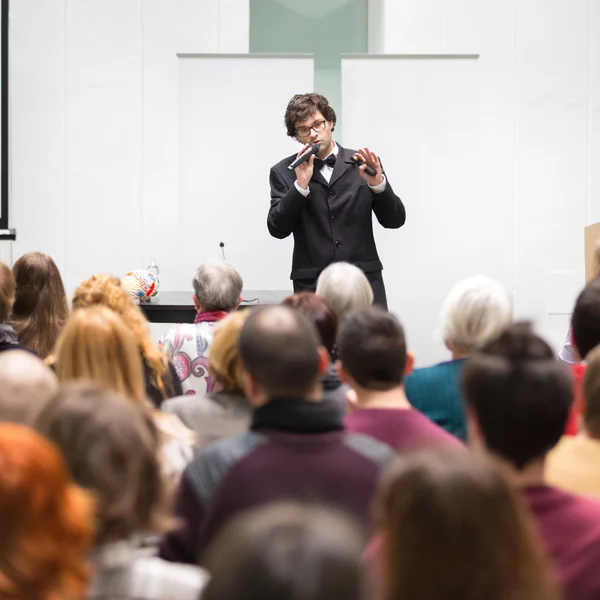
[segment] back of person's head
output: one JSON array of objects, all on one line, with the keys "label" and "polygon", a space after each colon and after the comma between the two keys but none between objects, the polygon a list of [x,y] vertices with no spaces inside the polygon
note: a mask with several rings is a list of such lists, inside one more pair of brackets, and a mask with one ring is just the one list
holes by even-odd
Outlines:
[{"label": "back of person's head", "polygon": [[208,357],[208,369],[210,374],[223,391],[238,394],[243,394],[243,369],[239,353],[239,339],[242,328],[251,311],[241,310],[232,313],[218,323],[215,328],[213,338]]},{"label": "back of person's head", "polygon": [[571,319],[571,331],[572,341],[580,357],[584,360],[588,353],[596,346],[600,344],[600,277],[590,281],[581,292],[577,298]]},{"label": "back of person's head", "polygon": [[364,596],[360,557],[363,544],[355,526],[347,517],[324,508],[281,503],[254,510],[232,520],[209,549],[205,563],[212,576],[202,595],[202,600],[362,600]]},{"label": "back of person's head", "polygon": [[316,327],[320,337],[322,345],[326,348],[330,355],[334,353],[338,324],[338,317],[334,310],[330,307],[326,300],[311,292],[300,292],[292,295],[283,300],[282,304],[297,309],[309,319]]},{"label": "back of person's head", "polygon": [[131,399],[141,402],[145,402],[145,391],[142,362],[135,337],[118,314],[103,306],[93,306],[74,311],[61,333],[57,344],[55,369],[61,383],[77,379],[85,379],[125,395]]},{"label": "back of person's head", "polygon": [[15,294],[16,286],[13,274],[10,268],[0,261],[0,324],[4,324],[8,321],[11,314],[15,298]]},{"label": "back of person's head", "polygon": [[477,276],[463,280],[454,286],[444,301],[441,313],[441,335],[447,346],[451,349],[461,349],[465,351],[473,351],[499,335],[512,321],[512,305],[509,293],[499,284],[486,276]]},{"label": "back of person's head", "polygon": [[39,413],[56,392],[58,388],[58,382],[55,374],[38,357],[27,351],[18,349],[0,352],[0,421],[5,421],[17,423],[24,425],[31,425]]},{"label": "back of person's head", "polygon": [[150,414],[142,407],[117,394],[88,383],[77,382],[64,385],[38,418],[36,429],[59,447],[65,458],[74,480],[82,487],[92,491],[97,501],[97,527],[95,545],[121,540],[138,533],[162,532],[167,524],[165,504],[165,490],[160,468],[158,450],[159,438]]},{"label": "back of person's head", "polygon": [[320,341],[315,326],[299,312],[284,305],[254,308],[245,323],[240,334],[240,355],[244,368],[254,383],[262,389],[268,397],[285,396],[304,396],[317,384],[321,368]]},{"label": "back of person's head", "polygon": [[594,439],[600,440],[600,346],[598,346],[589,352],[586,358],[587,366],[584,378],[583,385],[584,412],[583,415],[585,426],[588,435]]},{"label": "back of person's head", "polygon": [[317,296],[323,297],[339,317],[348,312],[364,309],[372,305],[373,301],[373,292],[370,284],[363,271],[354,265],[344,262],[336,262],[324,269],[318,279],[316,289]]},{"label": "back of person's head", "polygon": [[515,489],[490,460],[456,451],[436,453],[429,451],[403,457],[392,464],[381,483],[377,500],[377,515],[382,537],[382,600],[424,599],[431,600],[547,600],[556,598],[532,522]]},{"label": "back of person's head", "polygon": [[341,321],[338,337],[338,355],[341,362],[343,378],[349,376],[354,384],[366,389],[387,390],[401,385],[406,371],[412,367],[412,356],[407,355],[405,336],[402,326],[395,316],[379,307],[372,307],[345,315]]},{"label": "back of person's head", "polygon": [[239,305],[243,284],[242,278],[237,270],[229,264],[214,257],[198,267],[192,281],[195,295],[202,310],[207,312],[220,311],[230,312]]},{"label": "back of person's head", "polygon": [[543,458],[558,442],[565,428],[573,398],[571,376],[566,367],[557,360],[550,346],[541,338],[533,332],[529,324],[521,323],[510,326],[496,339],[471,356],[463,371],[463,389],[466,402],[471,441],[481,441],[487,449],[521,469],[532,461]]},{"label": "back of person's head", "polygon": [[63,459],[54,445],[26,427],[15,424],[1,423],[0,428],[0,534],[2,541],[0,549],[0,597],[26,600],[41,600],[83,597],[90,575],[86,560],[93,536],[93,504],[91,498],[72,482]]},{"label": "back of person's head", "polygon": [[18,335],[20,343],[32,349],[43,358],[47,357],[53,349],[59,334],[68,316],[68,306],[63,281],[58,267],[50,256],[37,252],[30,252],[20,257],[13,266],[13,272],[16,284],[16,293],[12,316],[12,324]]},{"label": "back of person's head", "polygon": [[169,368],[168,359],[151,337],[148,322],[141,309],[133,300],[127,291],[123,288],[119,279],[110,275],[96,274],[81,283],[76,290],[72,302],[72,310],[98,305],[105,306],[119,315],[134,335],[141,353],[150,371],[150,379],[153,386],[158,389],[164,400],[169,396],[169,391],[173,384]]}]

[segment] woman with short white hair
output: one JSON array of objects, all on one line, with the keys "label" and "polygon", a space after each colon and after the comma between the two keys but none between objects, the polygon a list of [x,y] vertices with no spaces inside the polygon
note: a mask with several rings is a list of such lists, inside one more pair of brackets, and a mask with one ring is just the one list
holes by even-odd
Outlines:
[{"label": "woman with short white hair", "polygon": [[336,262],[324,269],[318,279],[316,289],[316,295],[324,299],[340,318],[345,313],[370,307],[373,303],[373,292],[369,281],[361,269],[347,262]]},{"label": "woman with short white hair", "polygon": [[440,363],[429,367],[417,369],[405,380],[406,393],[411,404],[426,415],[433,421],[460,439],[466,440],[466,428],[464,407],[460,391],[460,376],[466,358],[475,350],[496,337],[512,322],[512,304],[510,296],[504,287],[489,277],[477,276],[462,281],[455,285],[446,298],[442,307],[440,334],[452,357],[450,361]]}]

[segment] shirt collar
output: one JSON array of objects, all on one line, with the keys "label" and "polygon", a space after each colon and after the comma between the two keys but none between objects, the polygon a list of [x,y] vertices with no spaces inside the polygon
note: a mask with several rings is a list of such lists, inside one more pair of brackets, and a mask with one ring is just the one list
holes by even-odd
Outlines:
[{"label": "shirt collar", "polygon": [[334,142],[334,146],[332,151],[325,159],[332,155],[336,157],[336,159],[339,153],[339,148],[337,144],[337,143]]}]

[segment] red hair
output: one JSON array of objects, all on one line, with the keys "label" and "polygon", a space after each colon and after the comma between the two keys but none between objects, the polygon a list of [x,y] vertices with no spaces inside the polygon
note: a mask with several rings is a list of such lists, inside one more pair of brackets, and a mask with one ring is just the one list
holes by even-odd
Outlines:
[{"label": "red hair", "polygon": [[93,511],[92,501],[86,492],[72,483],[65,463],[55,446],[31,430],[19,425],[5,423],[0,425],[0,544],[0,597],[33,600],[58,600],[66,597],[81,598],[86,590],[90,574],[86,559],[93,537],[92,519]]}]

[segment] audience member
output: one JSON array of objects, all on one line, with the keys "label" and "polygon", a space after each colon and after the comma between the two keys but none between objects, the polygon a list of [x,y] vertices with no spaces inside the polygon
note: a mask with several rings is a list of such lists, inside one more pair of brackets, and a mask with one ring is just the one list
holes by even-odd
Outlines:
[{"label": "audience member", "polygon": [[43,362],[40,358],[25,350],[11,350],[0,353],[0,421],[5,421],[17,423],[24,425],[31,425],[36,419],[38,414],[58,389],[58,382],[55,374]]},{"label": "audience member", "polygon": [[183,525],[166,536],[162,546],[162,557],[188,562],[196,561],[208,544],[231,517],[244,510],[282,499],[325,503],[346,511],[357,518],[363,526],[369,526],[369,509],[380,468],[394,455],[390,447],[369,437],[345,433],[339,410],[334,404],[322,400],[320,377],[329,363],[327,352],[321,345],[316,328],[301,313],[283,305],[253,309],[240,334],[240,354],[244,368],[244,385],[246,396],[255,408],[250,433],[214,444],[195,458],[186,470],[182,479],[176,511]]},{"label": "audience member", "polygon": [[19,343],[17,335],[13,328],[9,323],[10,318],[15,298],[15,294],[16,286],[13,274],[9,267],[0,261],[0,353],[7,350],[24,349],[28,348]]},{"label": "audience member", "polygon": [[487,451],[511,466],[515,483],[521,487],[526,501],[537,520],[539,528],[555,566],[567,600],[597,600],[600,596],[600,503],[543,484],[546,454],[557,444],[565,427],[572,401],[571,379],[567,368],[557,360],[550,346],[531,331],[529,326],[520,323],[509,328],[496,340],[487,344],[467,362],[462,376],[467,407],[469,436],[473,446]]},{"label": "audience member", "polygon": [[34,351],[42,358],[49,356],[53,350],[58,336],[68,317],[68,308],[66,295],[60,271],[50,256],[37,252],[30,252],[20,257],[13,266],[13,273],[16,284],[16,295],[12,312],[11,323],[21,343]]},{"label": "audience member", "polygon": [[502,286],[487,277],[477,276],[465,280],[459,283],[451,290],[444,303],[441,315],[441,334],[445,344],[451,354],[451,360],[428,367],[417,369],[406,378],[405,385],[406,394],[411,404],[444,429],[462,440],[466,440],[466,426],[464,404],[459,385],[460,377],[466,358],[475,350],[496,337],[512,321],[512,310],[510,296]]},{"label": "audience member", "polygon": [[214,326],[229,313],[236,310],[240,303],[243,281],[240,275],[234,267],[218,259],[210,259],[196,270],[192,283],[194,291],[193,298],[197,313],[193,324],[178,324],[165,335],[159,342],[176,369],[185,394],[204,394],[213,391],[214,384],[209,375],[207,356],[212,343]]},{"label": "audience member", "polygon": [[315,326],[318,332],[322,346],[328,351],[331,361],[322,378],[324,398],[337,402],[343,414],[346,410],[346,396],[349,386],[342,383],[339,377],[335,363],[335,359],[337,355],[336,344],[336,339],[338,324],[338,319],[337,315],[325,300],[312,292],[299,292],[287,297],[282,304],[298,310],[308,318]]},{"label": "audience member", "polygon": [[335,262],[324,269],[317,280],[316,295],[325,299],[330,306],[339,317],[348,312],[367,308],[373,304],[373,292],[369,281],[363,271],[355,265],[345,262]]},{"label": "audience member", "polygon": [[244,394],[242,376],[242,367],[238,349],[239,335],[242,327],[251,311],[243,310],[230,314],[216,325],[208,359],[208,369],[217,391],[208,392],[204,395],[186,395],[165,401],[161,406],[161,410],[178,416],[185,425],[195,432],[195,446],[197,450],[202,450],[215,441],[235,436],[248,431],[251,419],[252,409]]},{"label": "audience member", "polygon": [[547,483],[573,492],[592,496],[600,500],[600,345],[586,355],[587,369],[583,383],[584,413],[583,411],[584,429],[577,437],[564,436],[556,448],[549,454],[546,467],[546,479]]},{"label": "audience member", "polygon": [[528,512],[508,481],[491,461],[475,458],[463,452],[435,453],[429,451],[398,460],[385,476],[378,493],[377,510],[382,539],[379,576],[373,583],[382,590],[374,596],[386,600],[426,599],[431,600],[549,600],[558,598],[547,562]]},{"label": "audience member", "polygon": [[6,599],[24,600],[81,599],[84,595],[90,576],[87,558],[93,535],[93,504],[91,498],[71,481],[65,462],[55,447],[33,431],[21,425],[2,423],[0,427],[0,535],[2,542],[0,549],[0,597]]},{"label": "audience member", "polygon": [[164,399],[181,395],[183,391],[175,369],[169,359],[152,340],[147,321],[139,306],[135,304],[128,292],[122,287],[118,278],[107,275],[95,275],[80,284],[75,293],[72,303],[73,310],[94,305],[102,305],[109,308],[121,316],[136,338],[143,363],[146,394],[155,406],[159,407]]},{"label": "audience member", "polygon": [[362,540],[354,524],[344,515],[318,506],[279,504],[256,509],[234,519],[218,537],[208,553],[207,564],[212,576],[202,595],[202,600],[362,600],[365,596],[360,558],[362,547]]},{"label": "audience member", "polygon": [[186,600],[195,596],[202,587],[206,579],[204,572],[191,566],[166,563],[155,557],[152,535],[161,534],[169,525],[166,491],[157,456],[159,441],[158,433],[146,411],[119,395],[85,383],[64,385],[40,417],[37,424],[38,430],[57,445],[63,453],[73,477],[78,484],[92,492],[97,500],[96,519],[97,527],[91,559],[94,575],[87,598],[133,598],[141,600],[161,600],[167,597],[174,600]]},{"label": "audience member", "polygon": [[119,315],[104,306],[93,305],[88,308],[82,308],[75,311],[65,326],[58,341],[55,367],[60,383],[81,379],[93,382],[108,390],[118,392],[134,402],[153,410],[154,419],[161,433],[162,439],[161,448],[164,474],[176,481],[192,457],[192,433],[173,415],[167,415],[155,409],[146,397],[141,357],[138,351],[138,345],[134,335]]},{"label": "audience member", "polygon": [[577,361],[571,366],[571,372],[574,378],[574,394],[575,400],[573,412],[573,418],[576,422],[572,430],[567,433],[577,434],[579,417],[584,412],[583,387],[583,381],[585,374],[587,357],[588,353],[600,343],[600,277],[590,281],[581,292],[576,301],[572,314],[570,335],[572,339],[574,355]]},{"label": "audience member", "polygon": [[400,452],[431,445],[447,445],[460,446],[459,441],[411,406],[406,397],[403,384],[404,375],[410,372],[414,361],[412,354],[407,352],[403,328],[393,315],[378,306],[346,315],[342,320],[338,340],[341,378],[351,386],[354,392],[349,414],[344,418],[347,430],[365,434],[381,440]]},{"label": "audience member", "polygon": [[[584,371],[577,366],[580,365],[581,359],[573,343],[572,334],[572,328],[570,327],[563,345],[559,354],[559,359],[567,364],[572,365],[573,373],[576,378],[578,383],[582,384]],[[593,270],[591,274],[592,279],[587,282],[600,276],[600,240],[597,240],[593,257]]]}]

